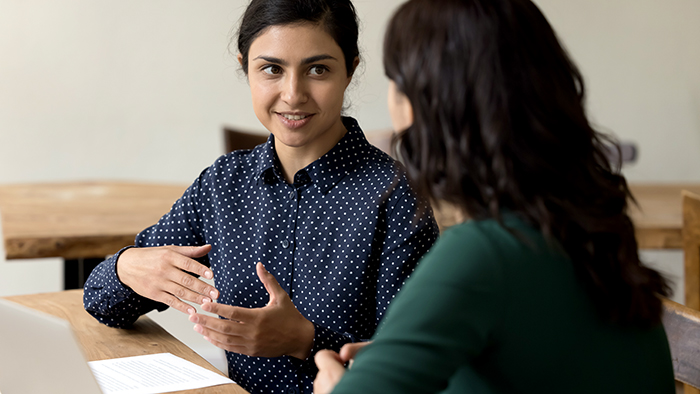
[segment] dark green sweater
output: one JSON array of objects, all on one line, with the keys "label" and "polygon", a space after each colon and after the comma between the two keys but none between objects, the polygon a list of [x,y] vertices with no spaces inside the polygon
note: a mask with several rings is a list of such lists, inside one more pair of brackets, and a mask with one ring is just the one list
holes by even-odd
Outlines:
[{"label": "dark green sweater", "polygon": [[602,321],[575,275],[571,260],[549,247],[540,233],[513,216],[508,216],[505,223],[532,241],[527,245],[506,231],[493,220],[471,221],[448,229],[424,258],[416,271],[392,304],[373,344],[360,353],[333,393],[529,393],[655,393],[675,393],[671,359],[666,335],[661,325],[649,330],[619,327]]}]

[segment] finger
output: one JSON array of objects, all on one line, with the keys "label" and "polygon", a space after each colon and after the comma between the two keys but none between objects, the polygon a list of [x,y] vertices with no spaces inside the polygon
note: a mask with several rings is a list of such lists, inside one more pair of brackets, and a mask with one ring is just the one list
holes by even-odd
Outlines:
[{"label": "finger", "polygon": [[211,245],[205,245],[203,246],[171,246],[167,248],[183,258],[176,258],[175,262],[179,268],[185,271],[190,272],[208,279],[213,279],[213,273],[210,268],[192,259],[205,256],[207,254],[211,251]]},{"label": "finger", "polygon": [[154,300],[165,304],[170,307],[189,315],[196,313],[196,309],[189,304],[176,297],[173,295],[166,292],[162,292],[160,296],[153,298]]},{"label": "finger", "polygon": [[345,373],[345,369],[339,360],[337,353],[327,350],[322,350],[317,353],[314,359],[319,370],[319,371],[314,382],[314,394],[323,394],[330,393]]},{"label": "finger", "polygon": [[[230,341],[225,342],[223,341],[219,341],[213,338],[203,334],[203,338],[215,346],[224,350],[236,353],[248,355],[249,352],[247,347],[242,343],[237,343]],[[196,327],[195,325],[195,331],[199,332]]]},{"label": "finger", "polygon": [[272,303],[278,299],[287,295],[287,294],[282,288],[274,276],[266,270],[262,263],[258,262],[256,265],[257,274],[265,288],[270,296],[270,300],[269,303]]},{"label": "finger", "polygon": [[207,245],[195,246],[181,246],[171,245],[170,248],[176,251],[181,254],[191,258],[196,258],[203,257],[211,251],[212,246],[208,244]]},{"label": "finger", "polygon": [[207,312],[213,313],[226,319],[242,323],[253,323],[260,312],[260,308],[242,308],[224,304],[214,303],[207,303],[202,304],[202,309]]},{"label": "finger", "polygon": [[332,368],[337,365],[343,366],[343,363],[338,353],[328,349],[324,349],[317,352],[314,358],[315,363],[319,369],[323,369]]},{"label": "finger", "polygon": [[[206,297],[211,297],[211,301],[217,299],[219,295],[218,289],[186,272],[190,272],[200,276],[212,278],[213,274],[212,271],[204,265],[186,256],[181,254],[176,250],[170,250],[168,256],[162,260],[173,266],[178,270],[163,270],[169,280],[182,286],[191,291]],[[201,304],[203,300],[202,296],[194,299],[187,298],[188,301],[196,302]]]},{"label": "finger", "polygon": [[[251,355],[249,347],[250,342],[246,336],[236,334],[237,327],[243,326],[239,323],[213,318],[218,321],[218,323],[208,326],[205,324],[212,323],[211,319],[194,325],[193,329],[211,343],[220,348],[238,353]],[[201,321],[201,319],[193,318],[194,315],[190,315],[190,321]],[[230,327],[222,327],[222,323]],[[202,315],[196,315],[198,318]],[[217,328],[212,330],[212,327]]]},{"label": "finger", "polygon": [[184,286],[180,283],[168,280],[161,285],[161,292],[164,294],[163,297],[172,296],[185,303],[189,302],[199,304],[211,303],[210,297],[203,295]]},{"label": "finger", "polygon": [[189,316],[189,321],[204,328],[208,333],[216,333],[224,335],[229,335],[243,337],[248,331],[248,327],[241,323],[233,321],[221,319],[217,317],[210,316],[195,313],[195,314]]},{"label": "finger", "polygon": [[205,302],[211,302],[217,298],[218,292],[215,287],[200,279],[180,270],[173,270],[168,273],[168,279],[175,284],[183,288],[190,296],[194,296],[194,299],[189,299],[187,300],[201,304]]},{"label": "finger", "polygon": [[372,342],[359,342],[357,343],[349,343],[344,345],[341,349],[339,353],[340,358],[344,364],[351,360],[354,359],[358,352],[363,348]]}]

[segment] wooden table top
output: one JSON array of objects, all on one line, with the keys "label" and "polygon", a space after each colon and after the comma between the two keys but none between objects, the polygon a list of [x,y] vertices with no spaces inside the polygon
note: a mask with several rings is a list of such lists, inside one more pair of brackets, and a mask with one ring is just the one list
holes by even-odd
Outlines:
[{"label": "wooden table top", "polygon": [[683,221],[681,191],[686,190],[700,195],[700,184],[631,184],[630,188],[640,207],[631,206],[630,215],[634,223],[637,239],[640,249],[682,249],[683,245],[682,236],[682,229]]},{"label": "wooden table top", "polygon": [[[640,249],[682,249],[682,217],[681,190],[687,190],[700,195],[700,184],[631,184],[630,189],[639,206],[630,205],[630,215],[634,223],[637,240]],[[434,213],[442,230],[460,221],[455,218],[450,208],[446,208]]]},{"label": "wooden table top", "polygon": [[169,211],[173,203],[183,194],[188,185],[173,185],[117,182],[75,182],[64,183],[0,185],[0,211],[7,259],[50,257],[62,257],[67,259],[103,257],[116,252],[123,247],[133,244],[136,234],[151,225],[155,224],[161,216]]},{"label": "wooden table top", "polygon": [[[7,259],[50,257],[62,257],[68,259],[103,257],[113,253],[125,246],[133,244],[136,234],[156,222],[184,192],[188,185],[172,185],[114,182],[76,182],[66,183],[0,185],[0,209]],[[680,191],[685,189],[700,195],[700,184],[632,184],[630,187],[641,208],[632,207],[630,212],[635,225],[640,249],[682,249],[682,216]],[[452,221],[448,212],[436,212],[442,229],[448,227]]]},{"label": "wooden table top", "polygon": [[[147,316],[141,316],[132,329],[111,328],[101,324],[84,310],[82,299],[83,290],[69,290],[61,292],[3,297],[9,300],[69,321],[83,349],[87,360],[91,361],[115,358],[168,352],[221,375],[222,373],[198,354],[171,335]],[[227,394],[247,394],[246,390],[235,384],[223,385],[193,390],[178,391],[178,393]]]}]

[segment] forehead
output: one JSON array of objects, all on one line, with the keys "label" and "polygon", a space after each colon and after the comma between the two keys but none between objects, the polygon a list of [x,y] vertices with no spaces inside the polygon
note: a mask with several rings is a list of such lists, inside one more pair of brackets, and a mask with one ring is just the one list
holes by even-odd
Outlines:
[{"label": "forehead", "polygon": [[274,25],[267,28],[252,42],[249,52],[249,59],[254,60],[259,56],[269,56],[283,59],[289,61],[306,58],[321,54],[330,55],[343,62],[343,54],[341,49],[333,38],[320,25],[307,23],[287,25]]}]

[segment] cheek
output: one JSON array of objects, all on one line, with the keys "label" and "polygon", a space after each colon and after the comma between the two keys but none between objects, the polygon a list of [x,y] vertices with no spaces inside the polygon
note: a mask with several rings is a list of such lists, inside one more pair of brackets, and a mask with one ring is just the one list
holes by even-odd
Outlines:
[{"label": "cheek", "polygon": [[320,103],[325,103],[325,106],[331,108],[341,108],[344,101],[345,85],[341,83],[333,83],[325,86],[321,89],[319,89],[318,97],[317,101]]},{"label": "cheek", "polygon": [[251,98],[253,107],[256,114],[260,115],[263,113],[268,112],[270,106],[274,103],[275,99],[274,89],[270,84],[260,83],[256,81],[250,81]]}]

